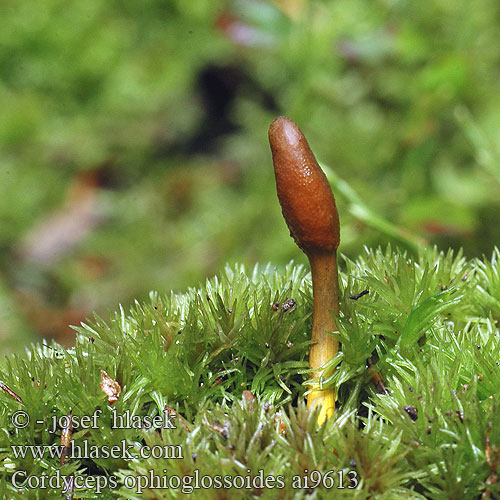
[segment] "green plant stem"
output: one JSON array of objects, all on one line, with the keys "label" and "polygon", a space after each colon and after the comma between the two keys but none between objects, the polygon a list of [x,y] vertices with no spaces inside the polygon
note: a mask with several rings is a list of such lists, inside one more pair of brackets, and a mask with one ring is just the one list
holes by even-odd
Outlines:
[{"label": "green plant stem", "polygon": [[320,164],[323,170],[334,191],[344,197],[349,203],[348,210],[354,217],[367,225],[379,231],[416,252],[418,251],[419,247],[428,246],[428,241],[421,237],[399,226],[395,225],[373,212],[361,199],[348,183],[339,177],[334,171],[324,164]]}]

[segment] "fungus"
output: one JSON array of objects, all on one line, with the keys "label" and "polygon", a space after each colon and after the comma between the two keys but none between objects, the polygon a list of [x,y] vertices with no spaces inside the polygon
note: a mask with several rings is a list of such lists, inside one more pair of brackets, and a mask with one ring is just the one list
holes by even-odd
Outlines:
[{"label": "fungus", "polygon": [[[311,268],[313,288],[313,311],[312,344],[309,354],[309,364],[312,369],[311,378],[321,381],[322,373],[321,368],[336,355],[338,348],[338,341],[329,333],[337,330],[332,312],[338,315],[338,273],[336,252],[339,242],[339,219],[332,191],[324,173],[319,166],[304,136],[295,123],[285,117],[278,117],[272,123],[269,130],[269,138],[273,159],[278,197],[286,223],[295,242],[308,258]],[[321,424],[333,414],[335,406],[335,393],[333,389],[322,390],[321,383],[310,383],[310,391],[307,398],[308,407],[321,406],[318,421]]]}]

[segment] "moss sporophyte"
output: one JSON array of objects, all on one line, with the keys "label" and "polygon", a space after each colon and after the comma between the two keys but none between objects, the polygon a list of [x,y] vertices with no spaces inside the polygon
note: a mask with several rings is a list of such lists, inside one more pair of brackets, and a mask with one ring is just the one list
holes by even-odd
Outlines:
[{"label": "moss sporophyte", "polygon": [[303,134],[294,122],[285,117],[278,117],[272,123],[269,130],[269,138],[273,159],[278,198],[281,206],[284,218],[296,243],[308,258],[311,268],[313,288],[313,309],[312,344],[309,354],[309,363],[312,370],[307,399],[308,407],[320,406],[318,423],[322,424],[333,414],[335,406],[335,393],[333,389],[322,389],[322,367],[335,357],[338,349],[338,342],[330,333],[337,330],[333,313],[338,315],[338,283],[337,250],[340,241],[338,213],[332,191],[324,173],[319,166]]}]

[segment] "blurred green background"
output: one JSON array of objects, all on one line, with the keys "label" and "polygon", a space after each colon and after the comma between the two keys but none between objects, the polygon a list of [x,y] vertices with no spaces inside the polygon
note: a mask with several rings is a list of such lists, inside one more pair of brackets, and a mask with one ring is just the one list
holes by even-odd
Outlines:
[{"label": "blurred green background", "polygon": [[75,333],[67,327],[93,315],[145,298],[150,289],[182,291],[219,271],[225,262],[272,262],[280,266],[289,261],[305,262],[305,258],[290,239],[277,202],[266,128],[275,116],[284,114],[298,122],[320,161],[331,168],[342,224],[341,252],[355,258],[364,245],[384,245],[390,241],[412,252],[417,239],[444,247],[463,247],[468,257],[490,254],[500,235],[500,91],[500,4],[495,0],[433,0],[418,2],[399,0],[276,1],[228,0],[151,0],[147,2],[102,0],[4,0],[1,7],[0,54],[0,352],[20,350],[29,340],[52,337],[71,345]]}]

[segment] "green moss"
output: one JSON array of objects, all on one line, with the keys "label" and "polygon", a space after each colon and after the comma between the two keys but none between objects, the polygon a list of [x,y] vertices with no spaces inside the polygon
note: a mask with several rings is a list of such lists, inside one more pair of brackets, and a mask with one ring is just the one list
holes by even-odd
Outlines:
[{"label": "green moss", "polygon": [[[500,428],[496,419],[500,389],[500,341],[496,309],[500,251],[496,250],[492,260],[468,260],[459,253],[422,250],[416,260],[390,249],[366,252],[355,261],[345,259],[341,279],[342,295],[338,337],[343,347],[330,365],[324,384],[336,386],[339,397],[335,417],[319,429],[314,415],[303,405],[312,310],[310,276],[303,267],[290,264],[282,272],[268,265],[247,271],[241,266],[230,267],[201,287],[181,295],[152,293],[149,300],[113,314],[107,322],[98,317],[79,328],[76,346],[68,351],[56,344],[34,346],[23,355],[8,357],[1,366],[1,380],[24,401],[22,405],[4,391],[0,396],[0,468],[3,477],[0,489],[6,498],[60,498],[61,490],[40,488],[19,494],[12,486],[12,474],[22,469],[33,475],[73,474],[116,481],[114,488],[105,490],[99,498],[181,498],[190,491],[189,476],[211,476],[205,482],[222,475],[255,479],[257,488],[195,489],[196,498],[383,498],[475,499],[485,491],[498,492],[495,478]],[[124,442],[136,457],[98,457],[71,461],[60,467],[58,458],[16,458],[12,445],[59,445],[61,431],[49,432],[51,416],[92,415],[99,409],[98,428],[73,428],[73,443],[101,449]],[[112,427],[113,412],[152,417],[162,414],[169,406],[176,429],[147,430]],[[157,475],[160,481],[177,476],[184,479],[180,489],[162,488],[138,493],[122,484],[128,476]],[[120,397],[111,407],[99,386],[103,369],[123,388]],[[381,372],[389,393],[378,394],[366,366],[368,357]],[[335,488],[314,487],[317,472],[311,476],[308,488],[297,479],[315,470],[321,471],[326,486],[333,477]],[[27,412],[31,421],[25,428],[14,430],[10,416],[19,409]],[[161,445],[166,458],[139,457],[139,449]],[[92,489],[75,492],[75,498],[98,498]],[[259,474],[271,481],[267,489],[259,490]],[[355,473],[359,483],[354,489],[347,488]],[[351,297],[366,289],[370,292],[356,299]],[[336,489],[342,476],[346,489]]]}]

